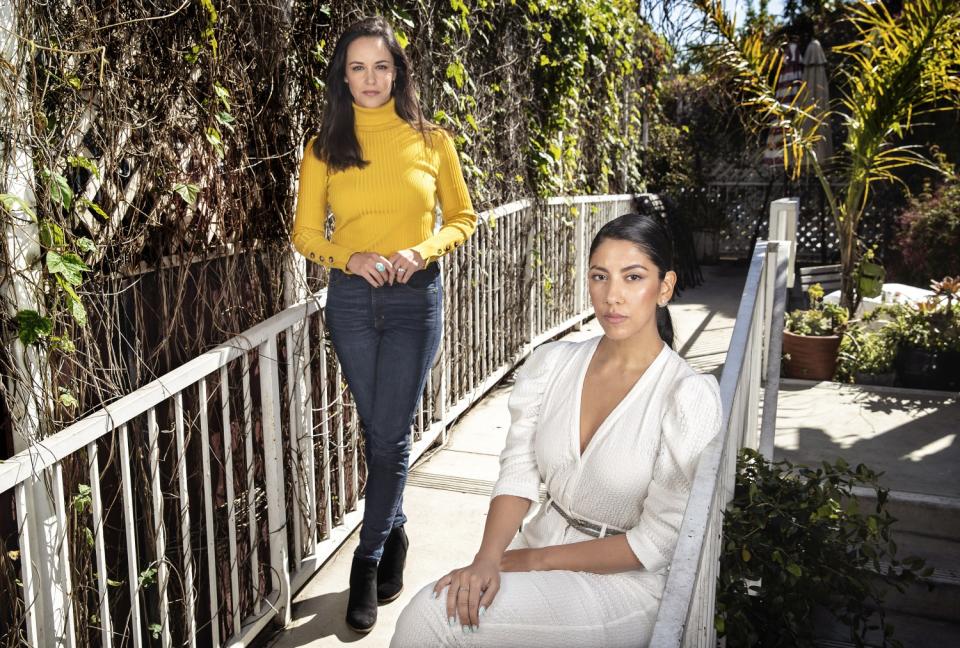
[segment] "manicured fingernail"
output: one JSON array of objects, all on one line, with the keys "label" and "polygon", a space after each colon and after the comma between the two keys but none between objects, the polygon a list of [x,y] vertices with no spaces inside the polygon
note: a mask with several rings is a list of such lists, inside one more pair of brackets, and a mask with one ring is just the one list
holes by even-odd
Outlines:
[{"label": "manicured fingernail", "polygon": [[467,632],[467,628],[470,626],[465,625],[461,625],[461,629],[463,634],[466,634]]},{"label": "manicured fingernail", "polygon": [[479,626],[477,625],[475,626],[471,626],[471,630],[472,632],[476,632],[479,630]]},{"label": "manicured fingernail", "polygon": [[437,597],[437,593],[435,590],[431,592],[431,597],[432,599],[436,599]]},{"label": "manicured fingernail", "polygon": [[484,606],[480,606],[478,612],[481,617],[485,614],[487,608]]}]

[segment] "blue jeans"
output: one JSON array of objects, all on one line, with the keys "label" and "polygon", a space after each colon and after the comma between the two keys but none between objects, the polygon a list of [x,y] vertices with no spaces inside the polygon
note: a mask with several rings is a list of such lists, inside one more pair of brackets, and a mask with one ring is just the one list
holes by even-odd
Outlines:
[{"label": "blue jeans", "polygon": [[402,492],[406,482],[411,441],[411,427],[427,376],[440,342],[442,330],[442,287],[439,267],[435,264],[411,275],[407,283],[373,287],[361,277],[333,269],[330,275],[325,318],[334,348],[355,402],[364,433],[367,473],[365,510],[356,557],[379,560],[390,531],[406,522],[402,507]]}]

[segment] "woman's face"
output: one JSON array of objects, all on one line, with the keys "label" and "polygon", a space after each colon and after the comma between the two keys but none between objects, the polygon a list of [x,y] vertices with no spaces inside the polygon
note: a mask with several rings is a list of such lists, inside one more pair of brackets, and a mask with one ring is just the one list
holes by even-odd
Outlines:
[{"label": "woman's face", "polygon": [[346,57],[345,80],[348,85],[354,101],[357,105],[368,108],[377,108],[387,103],[391,97],[394,80],[396,72],[393,57],[383,38],[376,36],[365,36],[354,39],[348,46]]},{"label": "woman's face", "polygon": [[663,280],[659,280],[659,269],[645,252],[630,241],[606,239],[595,250],[589,261],[588,282],[591,301],[599,321],[607,337],[616,340],[627,339],[652,327],[656,332],[656,321],[655,314],[658,303],[666,304],[672,296],[676,278],[674,271],[667,272]]}]

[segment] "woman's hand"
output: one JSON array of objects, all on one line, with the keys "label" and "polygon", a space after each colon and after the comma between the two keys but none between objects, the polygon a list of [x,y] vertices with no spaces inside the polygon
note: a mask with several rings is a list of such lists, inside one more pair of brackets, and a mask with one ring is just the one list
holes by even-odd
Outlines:
[{"label": "woman's hand", "polygon": [[395,281],[403,284],[407,283],[411,275],[420,270],[425,266],[424,260],[420,253],[413,249],[405,249],[395,253],[389,258],[389,262],[392,264],[393,270],[389,280],[391,284]]},{"label": "woman's hand", "polygon": [[546,567],[543,562],[544,554],[543,549],[531,548],[525,549],[517,549],[505,551],[500,562],[500,570],[503,572],[517,572],[538,571],[545,570]]},{"label": "woman's hand", "polygon": [[471,565],[455,570],[438,580],[434,588],[434,597],[438,597],[444,587],[449,587],[446,599],[447,617],[451,627],[458,619],[462,626],[469,626],[474,629],[479,626],[479,618],[494,599],[500,587],[500,574],[496,561],[477,557]]},{"label": "woman's hand", "polygon": [[[370,252],[358,252],[352,254],[347,263],[346,267],[349,272],[362,277],[375,288],[381,287],[388,282],[392,283],[395,269],[391,261],[379,254]],[[378,262],[384,268],[382,272],[377,267]]]}]

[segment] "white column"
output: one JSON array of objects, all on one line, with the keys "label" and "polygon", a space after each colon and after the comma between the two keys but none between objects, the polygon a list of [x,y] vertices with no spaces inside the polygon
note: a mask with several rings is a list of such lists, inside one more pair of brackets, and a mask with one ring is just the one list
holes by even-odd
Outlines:
[{"label": "white column", "polygon": [[[38,297],[41,292],[42,270],[38,227],[34,216],[35,200],[33,185],[34,172],[31,152],[25,143],[30,141],[32,116],[26,89],[26,73],[14,0],[0,0],[0,48],[3,58],[19,74],[12,85],[14,94],[0,93],[0,120],[7,132],[0,142],[0,158],[3,164],[1,193],[6,194],[2,220],[5,260],[11,272],[0,286],[0,301],[8,317],[24,310],[44,312]],[[74,631],[68,624],[69,584],[57,550],[63,535],[52,494],[57,492],[50,471],[45,471],[26,486],[27,519],[33,565],[24,565],[42,585],[28,612],[37,624],[37,646],[73,646]],[[44,411],[47,407],[45,388],[46,369],[36,347],[26,346],[15,338],[9,350],[12,365],[5,385],[13,426],[14,451],[19,452],[30,447],[51,431],[45,428]]]},{"label": "white column", "polygon": [[788,266],[787,287],[792,288],[794,284],[794,270],[796,255],[796,247],[799,212],[799,200],[795,198],[782,198],[771,202],[770,206],[769,229],[768,241],[788,241],[789,255]]}]

